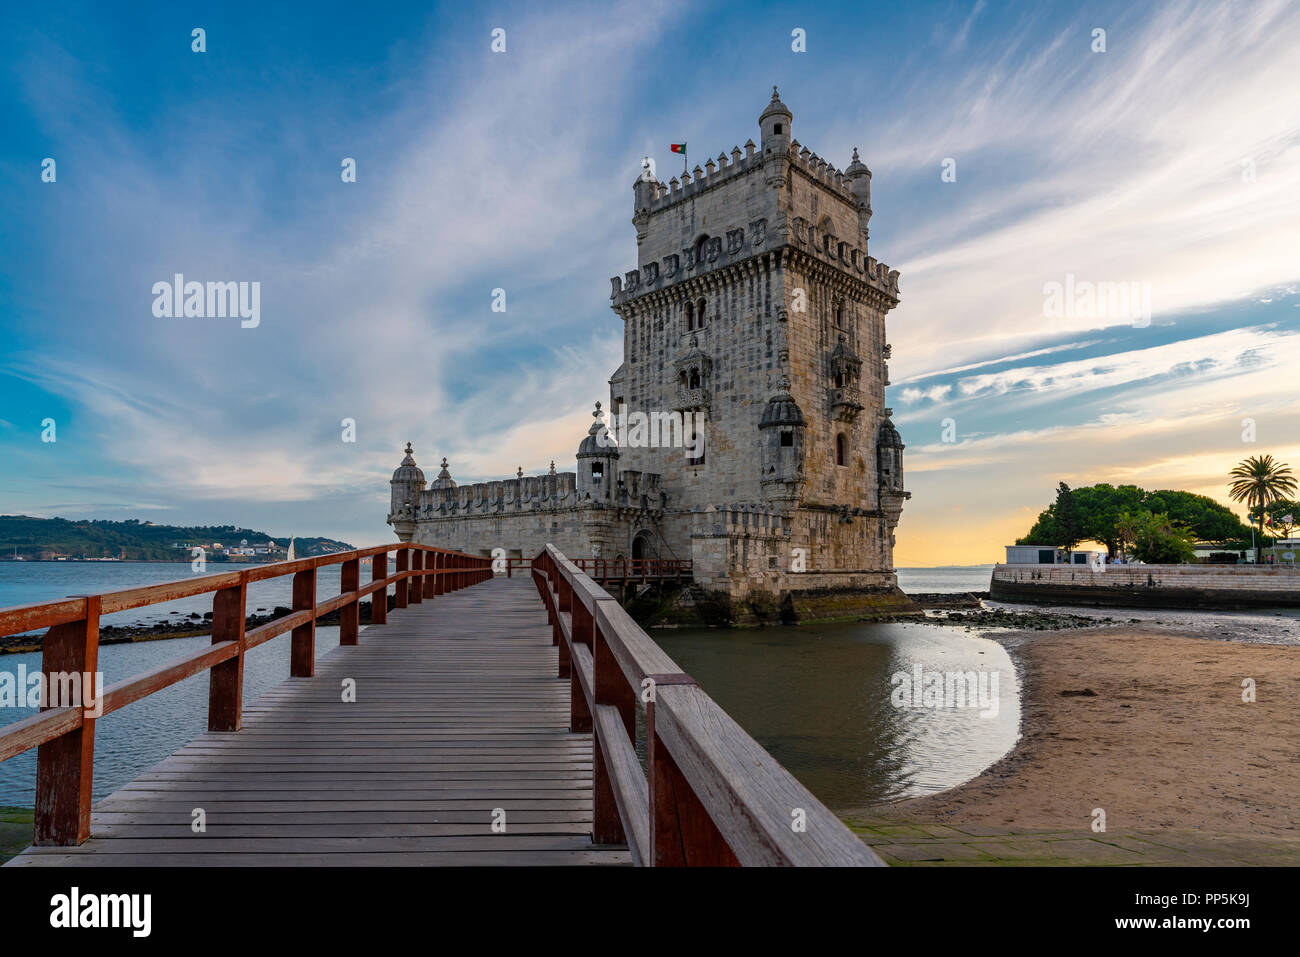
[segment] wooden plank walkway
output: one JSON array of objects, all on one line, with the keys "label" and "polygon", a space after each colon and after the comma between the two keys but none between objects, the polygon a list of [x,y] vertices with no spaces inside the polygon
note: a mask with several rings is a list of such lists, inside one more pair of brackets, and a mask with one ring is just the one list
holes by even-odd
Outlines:
[{"label": "wooden plank walkway", "polygon": [[[591,845],[592,735],[569,733],[570,684],[556,678],[556,654],[544,609],[530,576],[497,579],[390,612],[389,623],[363,629],[358,646],[336,648],[317,660],[315,678],[290,678],[245,708],[243,730],[233,734],[208,732],[95,805],[91,838],[79,847],[30,847],[6,866],[79,865],[520,865],[629,864],[627,849]],[[206,833],[194,833],[191,825],[196,807],[206,814]],[[343,702],[343,682],[356,680],[355,703]],[[505,833],[492,831],[495,809],[505,811]]]}]

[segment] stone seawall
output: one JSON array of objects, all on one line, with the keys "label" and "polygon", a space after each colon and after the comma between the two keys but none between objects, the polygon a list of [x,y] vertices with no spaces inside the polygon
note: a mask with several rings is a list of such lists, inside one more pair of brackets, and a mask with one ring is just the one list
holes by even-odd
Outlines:
[{"label": "stone seawall", "polygon": [[1176,565],[1151,565],[1105,566],[1103,571],[1094,571],[1090,566],[998,564],[993,571],[990,586],[990,599],[1000,601],[1116,607],[1155,607],[1197,609],[1232,609],[1278,607],[1300,607],[1300,567]]}]

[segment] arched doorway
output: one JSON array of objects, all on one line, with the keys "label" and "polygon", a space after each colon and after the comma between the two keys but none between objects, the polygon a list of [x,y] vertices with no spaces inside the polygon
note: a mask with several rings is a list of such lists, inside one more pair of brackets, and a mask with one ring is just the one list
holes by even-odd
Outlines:
[{"label": "arched doorway", "polygon": [[631,556],[633,560],[658,558],[653,535],[649,530],[643,530],[635,535],[632,543]]}]

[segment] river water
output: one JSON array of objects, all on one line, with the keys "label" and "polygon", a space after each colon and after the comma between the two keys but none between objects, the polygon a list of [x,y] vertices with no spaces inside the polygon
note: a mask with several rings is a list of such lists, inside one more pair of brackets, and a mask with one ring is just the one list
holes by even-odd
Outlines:
[{"label": "river water", "polygon": [[[959,629],[927,624],[854,624],[753,629],[655,631],[654,638],[742,726],[831,808],[851,807],[949,788],[973,777],[1008,751],[1018,734],[1019,698],[1013,665],[1000,644]],[[166,757],[205,730],[208,678],[202,673],[101,719],[96,731],[95,796],[102,797]],[[176,563],[0,563],[0,607],[186,578],[190,566]],[[996,707],[930,706],[920,694],[900,706],[894,700],[903,674],[911,681],[919,666],[922,675],[963,671],[997,678]],[[104,646],[99,654],[105,685],[140,673],[209,643],[208,637]],[[289,635],[283,635],[248,653],[245,667],[246,703],[289,676]],[[899,569],[900,585],[914,592],[987,590],[990,566],[947,569]],[[34,800],[35,751],[0,763],[0,805],[31,806]],[[210,594],[104,617],[104,624],[148,623],[211,611]],[[291,604],[288,578],[253,584],[249,589],[248,611]],[[40,653],[0,656],[0,674],[39,670]],[[319,569],[318,595],[323,598],[338,592],[338,565]],[[338,628],[318,628],[317,655],[337,646]],[[32,714],[32,709],[0,706],[0,726]]]}]

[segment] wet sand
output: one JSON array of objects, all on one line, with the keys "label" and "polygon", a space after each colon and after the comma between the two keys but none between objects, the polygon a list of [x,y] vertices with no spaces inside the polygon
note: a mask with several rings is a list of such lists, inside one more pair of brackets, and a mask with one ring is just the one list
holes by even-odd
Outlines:
[{"label": "wet sand", "polygon": [[[1047,633],[991,635],[1006,644],[1019,670],[1023,693],[1021,738],[1011,753],[970,783],[948,791],[887,806],[892,814],[959,827],[1091,830],[1094,808],[1105,809],[1107,829],[1158,828],[1291,838],[1300,837],[1300,645],[1289,635],[1295,622],[1285,622],[1274,639],[1286,644],[1263,644],[1255,633],[1245,642],[1202,637],[1145,623]],[[1242,702],[1244,678],[1255,680],[1256,702]]]}]

